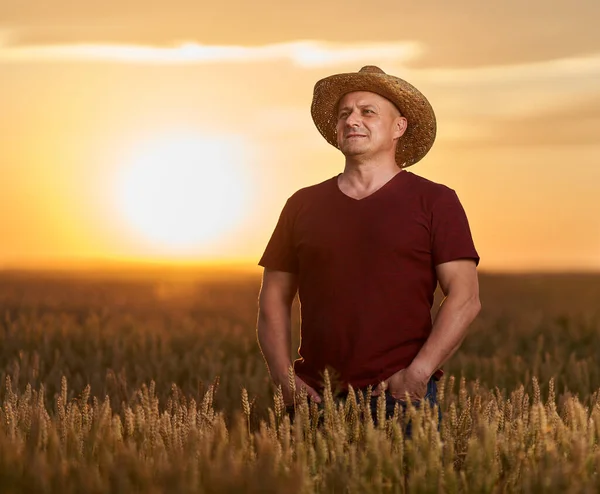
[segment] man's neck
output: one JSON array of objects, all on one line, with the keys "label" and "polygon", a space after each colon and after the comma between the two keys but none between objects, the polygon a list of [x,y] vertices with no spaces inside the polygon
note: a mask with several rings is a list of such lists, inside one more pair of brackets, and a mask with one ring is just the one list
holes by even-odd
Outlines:
[{"label": "man's neck", "polygon": [[381,163],[370,162],[366,163],[354,163],[347,159],[344,171],[338,179],[338,186],[345,192],[347,192],[354,196],[361,196],[368,195],[381,187],[390,180],[398,173],[402,171],[394,161]]}]

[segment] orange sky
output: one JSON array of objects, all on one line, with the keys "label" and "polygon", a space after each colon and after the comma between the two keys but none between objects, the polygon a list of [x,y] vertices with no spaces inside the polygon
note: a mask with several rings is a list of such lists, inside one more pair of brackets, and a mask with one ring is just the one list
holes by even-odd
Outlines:
[{"label": "orange sky", "polygon": [[[314,84],[321,77],[374,64],[413,83],[430,99],[438,118],[438,138],[430,154],[409,171],[455,188],[466,209],[484,270],[600,270],[600,35],[597,29],[600,5],[596,0],[564,2],[510,0],[495,4],[475,1],[409,3],[383,0],[366,10],[364,1],[308,1],[295,5],[276,1],[211,3],[178,0],[167,2],[45,2],[38,0],[0,5],[0,266],[32,266],[90,260],[158,260],[170,262],[258,261],[286,198],[299,188],[328,179],[343,169],[343,156],[322,139],[311,121],[309,108]],[[195,141],[195,149],[172,143],[160,165],[181,174],[179,182],[137,174],[132,180],[145,186],[136,193],[147,195],[136,203],[167,214],[175,202],[187,200],[177,186],[199,191],[189,206],[195,213],[171,223],[153,236],[131,217],[124,204],[139,197],[123,191],[123,176],[136,165],[149,168],[160,144]],[[208,164],[186,179],[183,167],[189,155],[218,140],[228,152],[200,151]],[[160,241],[190,231],[197,234],[189,245],[175,246]],[[241,199],[223,202],[229,193]]]}]

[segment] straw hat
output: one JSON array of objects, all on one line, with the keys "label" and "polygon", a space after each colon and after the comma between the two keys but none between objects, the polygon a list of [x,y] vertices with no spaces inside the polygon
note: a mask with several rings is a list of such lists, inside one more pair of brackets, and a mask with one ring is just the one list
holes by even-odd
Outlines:
[{"label": "straw hat", "polygon": [[376,66],[365,66],[356,73],[345,73],[333,75],[318,81],[315,85],[311,109],[312,118],[319,131],[327,141],[334,146],[338,147],[336,134],[337,114],[337,106],[340,100],[345,94],[356,91],[367,91],[379,94],[392,102],[407,120],[408,124],[406,131],[399,141],[396,152],[396,162],[400,168],[405,168],[414,164],[424,157],[434,143],[436,132],[436,121],[434,111],[425,96],[409,83],[397,77],[389,75]]}]

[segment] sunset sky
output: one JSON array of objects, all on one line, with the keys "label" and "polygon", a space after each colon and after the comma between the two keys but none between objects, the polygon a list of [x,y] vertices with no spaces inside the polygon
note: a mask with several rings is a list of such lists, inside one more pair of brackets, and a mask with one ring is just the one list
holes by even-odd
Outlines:
[{"label": "sunset sky", "polygon": [[1,1],[0,10],[0,267],[69,265],[88,261],[235,262],[257,263],[286,199],[297,189],[325,180],[343,170],[343,156],[322,138],[309,117],[313,86],[319,78],[373,64],[412,83],[428,97],[438,116],[438,136],[431,153],[409,171],[454,188],[465,207],[484,271],[600,270],[600,4],[599,0],[482,2],[475,0],[413,2],[381,0],[373,2],[349,0],[282,2],[276,0],[212,2],[194,0],[75,2],[63,0]]}]

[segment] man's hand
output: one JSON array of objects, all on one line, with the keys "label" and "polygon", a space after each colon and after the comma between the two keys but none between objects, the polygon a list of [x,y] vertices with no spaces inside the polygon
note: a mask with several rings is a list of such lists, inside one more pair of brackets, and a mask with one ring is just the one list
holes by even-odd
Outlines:
[{"label": "man's hand", "polygon": [[[409,399],[414,402],[421,401],[425,396],[427,389],[427,384],[429,380],[429,376],[419,372],[409,366],[409,367],[400,370],[391,376],[383,382],[383,389],[387,389],[390,395],[397,400],[405,400],[408,392]],[[371,395],[378,396],[382,388],[378,387]]]},{"label": "man's hand", "polygon": [[[301,379],[297,376],[295,376],[296,397],[299,398],[301,389],[304,388],[306,389],[308,396],[310,396],[313,401],[320,403],[322,400],[320,396],[313,388],[308,385]],[[282,389],[283,397],[285,406],[290,406],[294,405],[294,397],[288,383],[281,385]]]}]

